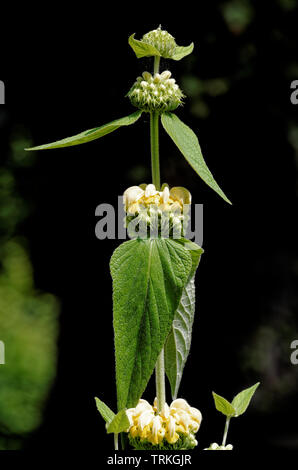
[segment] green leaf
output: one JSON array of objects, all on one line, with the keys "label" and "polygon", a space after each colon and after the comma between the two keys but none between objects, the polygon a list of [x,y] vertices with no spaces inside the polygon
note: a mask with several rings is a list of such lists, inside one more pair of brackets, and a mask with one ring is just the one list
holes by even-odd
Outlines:
[{"label": "green leaf", "polygon": [[172,398],[176,399],[180,385],[185,364],[190,351],[192,331],[195,309],[195,291],[194,276],[200,260],[201,255],[203,251],[198,245],[186,239],[178,240],[184,247],[189,250],[192,260],[192,266],[189,279],[187,284],[183,289],[181,300],[177,310],[175,314],[170,333],[165,344],[165,370],[171,386]]},{"label": "green leaf", "polygon": [[260,383],[259,382],[257,383],[251,387],[244,390],[234,397],[232,404],[236,411],[236,416],[238,416],[244,413],[249,405],[250,401],[254,394]]},{"label": "green leaf", "polygon": [[28,151],[37,150],[43,150],[57,148],[79,145],[90,141],[95,140],[114,131],[122,126],[126,126],[130,125],[134,123],[138,120],[142,113],[142,111],[138,110],[130,115],[111,122],[100,127],[94,128],[83,132],[74,136],[59,140],[55,142],[34,147],[24,149]]},{"label": "green leaf", "polygon": [[178,118],[174,113],[166,113],[162,114],[161,119],[163,127],[177,146],[188,162],[196,172],[203,180],[203,181],[217,193],[227,202],[231,204],[230,200],[226,196],[215,181],[203,158],[198,140],[193,131]]},{"label": "green leaf", "polygon": [[188,282],[194,276],[200,261],[201,256],[204,252],[204,251],[200,246],[186,238],[184,238],[175,241],[182,244],[186,250],[188,250],[191,256],[192,262],[192,267],[190,272]]},{"label": "green leaf", "polygon": [[214,392],[212,392],[215,404],[216,409],[228,417],[233,417],[236,415],[236,411],[233,405],[224,398],[218,395]]},{"label": "green leaf", "polygon": [[142,41],[134,39],[135,34],[134,34],[130,36],[128,41],[130,46],[131,46],[135,53],[138,59],[139,58],[150,56],[159,56],[161,55],[157,49],[153,46]]},{"label": "green leaf", "polygon": [[99,412],[106,423],[110,423],[114,418],[115,417],[115,413],[103,402],[99,399],[100,398],[95,397],[96,405]]},{"label": "green leaf", "polygon": [[126,413],[126,412],[125,408],[116,414],[113,419],[110,423],[106,425],[107,433],[116,433],[116,434],[127,431],[130,425],[130,423]]},{"label": "green leaf", "polygon": [[174,51],[174,53],[171,58],[176,61],[180,60],[186,56],[192,53],[194,46],[194,45],[192,42],[190,45],[185,47],[181,46],[177,46]]},{"label": "green leaf", "polygon": [[192,265],[191,255],[181,244],[169,239],[136,239],[124,243],[117,248],[112,256],[110,265],[113,282],[114,323],[118,409],[135,407],[144,390],[154,369],[156,361],[170,331],[173,319],[181,298],[183,288],[187,282]]}]

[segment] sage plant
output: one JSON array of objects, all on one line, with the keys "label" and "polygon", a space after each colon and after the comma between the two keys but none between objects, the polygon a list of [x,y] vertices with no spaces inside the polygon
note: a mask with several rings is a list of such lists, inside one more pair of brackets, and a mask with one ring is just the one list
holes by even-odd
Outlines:
[{"label": "sage plant", "polygon": [[[118,409],[116,414],[100,399],[96,398],[97,407],[106,423],[107,433],[114,433],[115,449],[118,449],[118,434],[122,432],[122,443],[128,442],[134,449],[191,449],[197,445],[196,434],[202,422],[201,412],[188,404],[186,400],[178,396],[183,371],[190,348],[195,306],[195,276],[203,250],[185,237],[191,198],[190,192],[182,186],[171,188],[165,183],[161,185],[159,155],[159,133],[160,123],[191,166],[204,182],[228,203],[231,203],[214,179],[203,158],[198,140],[194,132],[173,113],[183,102],[185,97],[169,70],[159,71],[162,58],[178,61],[192,52],[193,43],[186,47],[178,46],[173,36],[159,27],[143,36],[142,40],[136,40],[133,34],[129,39],[129,44],[138,58],[153,57],[152,73],[145,71],[133,84],[126,95],[137,110],[130,115],[62,140],[32,148],[27,150],[42,150],[77,145],[97,139],[123,126],[133,125],[145,112],[150,115],[150,137],[152,182],[128,188],[123,196],[126,215],[126,225],[130,239],[119,246],[112,255],[110,266],[113,283],[113,321],[115,340],[117,402]],[[156,398],[151,406],[142,396],[155,368]],[[171,385],[172,402],[169,407],[166,401],[165,375]]]}]

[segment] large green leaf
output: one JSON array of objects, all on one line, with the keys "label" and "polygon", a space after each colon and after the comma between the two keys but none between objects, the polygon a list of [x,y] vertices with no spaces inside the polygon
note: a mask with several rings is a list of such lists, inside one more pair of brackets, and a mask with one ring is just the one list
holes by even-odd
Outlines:
[{"label": "large green leaf", "polygon": [[185,47],[181,46],[177,46],[175,49],[173,54],[171,58],[176,61],[180,60],[186,56],[192,53],[194,46],[194,45],[192,42],[190,45]]},{"label": "large green leaf", "polygon": [[233,405],[224,398],[222,396],[218,395],[214,392],[212,392],[215,404],[216,409],[222,413],[226,416],[230,418],[235,416],[236,415],[236,411]]},{"label": "large green leaf", "polygon": [[190,253],[181,244],[169,239],[136,239],[124,243],[117,248],[112,256],[110,265],[113,282],[114,323],[118,409],[134,407],[144,391],[152,373],[157,359],[169,333],[173,319],[181,298],[183,288],[187,282],[192,265]]},{"label": "large green leaf", "polygon": [[165,344],[165,370],[171,386],[172,398],[176,399],[180,385],[185,364],[190,350],[195,308],[195,291],[194,276],[200,260],[201,255],[203,251],[199,246],[194,243],[187,240],[182,240],[183,245],[188,249],[192,258],[192,268],[190,273],[191,277],[186,285],[183,289],[181,300],[177,310],[175,314],[170,333]]},{"label": "large green leaf", "polygon": [[130,125],[134,123],[138,120],[142,113],[142,111],[138,110],[130,115],[111,122],[100,127],[97,127],[83,132],[74,136],[70,137],[47,144],[25,149],[29,151],[36,150],[42,150],[58,148],[71,146],[78,145],[97,139],[114,131],[122,126],[126,126]]},{"label": "large green leaf", "polygon": [[221,196],[225,201],[231,204],[231,202],[223,192],[214,179],[212,174],[208,168],[202,155],[198,139],[192,130],[179,119],[175,114],[167,112],[167,113],[162,114],[161,119],[163,127],[177,146],[188,162],[205,183]]},{"label": "large green leaf", "polygon": [[153,46],[149,44],[139,40],[134,39],[135,34],[134,34],[129,37],[129,45],[132,47],[138,59],[139,58],[150,56],[159,56],[161,55],[157,49]]},{"label": "large green leaf", "polygon": [[260,383],[259,382],[257,383],[251,387],[244,390],[234,397],[232,404],[236,411],[236,416],[238,416],[244,413],[249,405],[250,401],[254,394]]}]

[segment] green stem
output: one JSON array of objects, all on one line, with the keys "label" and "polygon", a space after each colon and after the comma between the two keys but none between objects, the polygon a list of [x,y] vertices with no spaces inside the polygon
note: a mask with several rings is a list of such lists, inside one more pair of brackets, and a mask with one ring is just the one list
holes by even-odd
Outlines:
[{"label": "green stem", "polygon": [[226,445],[226,441],[229,427],[230,419],[230,417],[227,417],[226,420],[224,432],[222,444],[222,446],[225,446]]},{"label": "green stem", "polygon": [[118,433],[114,433],[114,448],[115,450],[119,450],[118,447]]},{"label": "green stem", "polygon": [[[159,113],[155,111],[150,113],[150,132],[151,154],[152,181],[158,191],[160,190],[160,174],[159,151]],[[164,408],[166,396],[165,395],[165,378],[164,355],[164,349],[162,349],[157,360],[155,369],[156,385],[156,389],[157,403],[158,413],[162,412]],[[160,57],[155,56],[154,61],[154,74],[159,73]]]},{"label": "green stem", "polygon": [[155,56],[154,59],[154,74],[159,73],[160,57],[161,56]]},{"label": "green stem", "polygon": [[152,181],[158,191],[160,190],[160,176],[159,153],[159,115],[156,111],[150,112],[150,129],[151,151],[151,161],[152,177]]},{"label": "green stem", "polygon": [[155,369],[156,385],[157,405],[157,409],[158,413],[160,413],[164,411],[164,407],[166,399],[165,394],[165,378],[164,357],[164,349],[162,349],[160,354],[157,360]]}]

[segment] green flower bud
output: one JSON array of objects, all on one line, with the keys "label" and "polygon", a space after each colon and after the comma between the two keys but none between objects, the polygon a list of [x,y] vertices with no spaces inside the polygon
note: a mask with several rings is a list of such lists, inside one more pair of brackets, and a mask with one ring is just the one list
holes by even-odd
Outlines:
[{"label": "green flower bud", "polygon": [[171,58],[177,46],[174,37],[166,31],[161,29],[160,25],[157,29],[149,32],[143,36],[142,41],[153,46],[158,50],[162,57]]},{"label": "green flower bud", "polygon": [[138,77],[136,81],[130,90],[127,95],[134,106],[146,112],[157,111],[159,112],[172,111],[178,107],[182,102],[183,94],[179,87],[171,76],[171,72],[165,71],[160,74],[156,73],[153,77],[149,72],[143,72],[142,77]]}]

